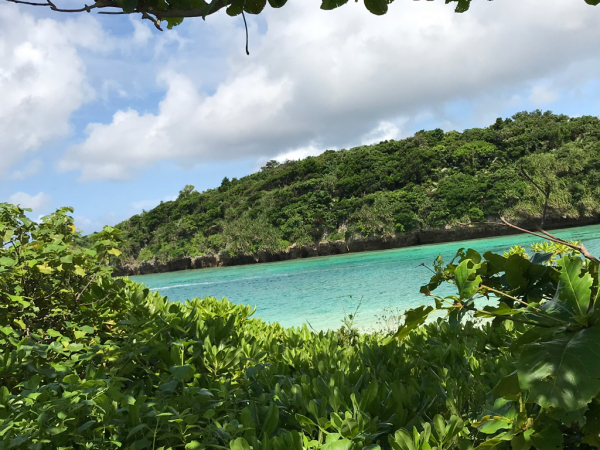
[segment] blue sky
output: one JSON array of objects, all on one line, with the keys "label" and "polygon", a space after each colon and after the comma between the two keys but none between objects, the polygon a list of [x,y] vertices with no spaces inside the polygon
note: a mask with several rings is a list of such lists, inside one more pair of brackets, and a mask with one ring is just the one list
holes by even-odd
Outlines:
[{"label": "blue sky", "polygon": [[[320,11],[318,0],[290,0],[280,11],[267,8],[261,16],[249,17],[250,56],[245,56],[243,19],[220,14],[203,19],[186,19],[181,26],[160,32],[137,16],[66,15],[39,8],[0,2],[0,97],[0,199],[32,207],[35,218],[65,204],[75,208],[76,225],[88,234],[175,197],[184,184],[193,184],[199,191],[218,186],[224,177],[239,177],[254,172],[270,159],[295,159],[324,151],[406,137],[421,129],[441,128],[447,131],[487,125],[520,111],[538,109],[573,115],[600,115],[600,26],[600,7],[590,7],[582,0],[474,0],[471,12],[456,15],[442,0],[427,2],[396,0],[385,17],[372,16],[360,3],[351,2],[335,11]],[[63,0],[65,5],[75,5],[77,0]]]}]

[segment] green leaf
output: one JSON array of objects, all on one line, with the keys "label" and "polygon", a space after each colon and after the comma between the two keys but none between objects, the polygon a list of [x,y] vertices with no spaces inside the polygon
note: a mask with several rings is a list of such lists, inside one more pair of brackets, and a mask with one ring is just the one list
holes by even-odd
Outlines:
[{"label": "green leaf", "polygon": [[283,6],[287,3],[287,0],[268,0],[269,3],[271,7],[275,8],[279,8]]},{"label": "green leaf", "polygon": [[384,15],[388,10],[388,0],[364,0],[365,5],[369,12],[376,15]]},{"label": "green leaf", "polygon": [[559,450],[563,449],[563,434],[556,424],[552,423],[543,428],[542,432],[537,432],[531,435],[531,439],[532,443],[537,450]]},{"label": "green leaf", "polygon": [[474,295],[478,290],[481,283],[481,278],[478,274],[473,280],[469,280],[481,265],[479,264],[475,264],[469,259],[464,259],[456,268],[454,274],[459,294],[461,299],[467,299]]},{"label": "green leaf", "polygon": [[566,336],[545,342],[527,345],[517,363],[520,388],[530,390],[529,400],[537,403],[544,408],[554,407],[572,411],[582,408],[590,402],[592,398],[600,393],[600,352],[600,325],[575,332],[569,332]]},{"label": "green leaf", "polygon": [[512,435],[510,433],[506,432],[489,439],[484,442],[476,447],[475,450],[492,450],[502,446],[504,442],[512,439]]},{"label": "green leaf", "polygon": [[13,266],[16,264],[17,260],[12,258],[6,257],[0,257],[0,266],[12,267]]},{"label": "green leaf", "polygon": [[81,266],[77,265],[75,265],[75,271],[74,269],[75,274],[76,274],[82,277],[85,276],[85,271]]},{"label": "green leaf", "polygon": [[347,3],[349,1],[347,0],[322,0],[321,9],[326,10],[332,10],[341,6]]},{"label": "green leaf", "polygon": [[576,311],[576,317],[580,323],[585,324],[581,322],[586,315],[587,317],[591,296],[591,288],[593,280],[589,273],[585,273],[584,276],[580,276],[583,263],[582,258],[565,256],[558,262],[561,267],[560,276],[561,285],[560,283],[559,299],[569,304]]},{"label": "green leaf", "polygon": [[383,341],[383,345],[387,345],[395,339],[402,339],[407,336],[410,332],[423,324],[427,318],[435,309],[430,306],[421,306],[418,308],[409,310],[405,312],[405,321],[403,325],[399,327],[396,333]]},{"label": "green leaf", "polygon": [[279,420],[279,409],[275,403],[271,403],[263,424],[260,434],[261,436],[265,435],[268,437],[276,430]]},{"label": "green leaf", "polygon": [[251,450],[251,448],[247,441],[243,438],[242,437],[238,437],[237,439],[230,441],[230,449],[233,450]]},{"label": "green leaf", "polygon": [[186,381],[192,377],[194,373],[194,368],[190,365],[185,365],[181,366],[171,366],[170,369],[171,374],[180,382]]},{"label": "green leaf", "polygon": [[350,439],[343,438],[343,439],[333,442],[325,444],[321,449],[322,450],[350,450],[352,447],[353,443]]},{"label": "green leaf", "polygon": [[135,12],[134,11],[137,6],[138,2],[138,0],[122,0],[124,12],[129,13]]},{"label": "green leaf", "polygon": [[204,448],[198,441],[194,440],[185,445],[185,449],[188,450],[193,450],[200,449]]},{"label": "green leaf", "polygon": [[140,424],[132,428],[129,432],[127,436],[127,440],[128,439],[132,436],[146,427],[146,424],[142,423],[144,424]]},{"label": "green leaf", "polygon": [[170,381],[159,386],[159,390],[167,392],[174,392],[178,385],[178,381],[174,379]]},{"label": "green leaf", "polygon": [[512,400],[516,399],[516,397],[521,391],[519,383],[517,371],[514,372],[502,378],[498,383],[492,390],[492,394],[495,399],[499,398],[503,398],[507,399]]},{"label": "green leaf", "polygon": [[263,10],[266,5],[266,0],[244,0],[244,11],[245,11],[251,14],[259,14]]},{"label": "green leaf", "polygon": [[[117,257],[121,255],[122,253],[121,251],[115,248],[114,248],[107,250],[107,253],[111,254]],[[136,1],[137,3],[137,0]]]}]

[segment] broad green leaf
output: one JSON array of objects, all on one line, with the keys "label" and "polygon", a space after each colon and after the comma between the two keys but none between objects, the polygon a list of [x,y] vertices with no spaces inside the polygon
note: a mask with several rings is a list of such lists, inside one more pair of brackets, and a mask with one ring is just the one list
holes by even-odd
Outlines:
[{"label": "broad green leaf", "polygon": [[76,274],[82,277],[85,276],[86,272],[85,271],[81,266],[77,265],[75,265],[75,271],[74,269],[75,274]]},{"label": "broad green leaf", "polygon": [[325,444],[321,449],[322,450],[349,450],[353,447],[353,443],[350,439],[343,438],[343,439],[333,442]]},{"label": "broad green leaf", "polygon": [[531,439],[532,443],[537,450],[559,450],[563,449],[563,434],[556,424],[551,423],[546,426],[542,430],[531,435]]},{"label": "broad green leaf", "polygon": [[[465,259],[455,268],[454,274],[459,294],[461,299],[467,299],[477,292],[481,283],[481,278],[478,274],[475,278],[472,277],[480,266],[480,264],[474,264],[470,259]],[[469,278],[473,278],[470,281]]]},{"label": "broad green leaf", "polygon": [[364,0],[365,5],[368,10],[373,14],[378,15],[384,15],[388,10],[388,0]]},{"label": "broad green leaf", "polygon": [[143,429],[147,427],[147,425],[143,423],[142,423],[130,429],[128,434],[127,437],[128,439],[135,434]]},{"label": "broad green leaf", "polygon": [[6,257],[0,257],[0,266],[12,267],[13,266],[16,264],[17,260],[12,258]]},{"label": "broad green leaf", "polygon": [[243,438],[242,437],[238,437],[237,439],[230,441],[230,449],[233,450],[251,450],[251,448],[247,441]]},{"label": "broad green leaf", "polygon": [[516,399],[517,394],[521,393],[518,377],[517,370],[512,373],[502,378],[494,388],[491,392],[495,399],[499,398],[503,398],[507,399],[512,400]]},{"label": "broad green leaf", "polygon": [[197,450],[205,448],[205,447],[200,444],[200,442],[193,440],[185,445],[185,449],[188,450]]},{"label": "broad green leaf", "polygon": [[288,0],[268,0],[269,3],[271,7],[275,8],[279,8],[285,5],[287,1]]},{"label": "broad green leaf", "polygon": [[520,387],[530,391],[529,400],[537,403],[544,408],[562,408],[568,411],[573,411],[581,408],[588,404],[600,391],[600,345],[600,325],[570,333],[565,336],[545,342],[527,345],[517,363],[518,375]]},{"label": "broad green leaf", "polygon": [[587,316],[591,298],[591,288],[593,280],[588,272],[581,276],[581,271],[583,264],[583,259],[576,257],[565,256],[558,262],[561,267],[560,276],[560,286],[559,299],[569,304],[576,311],[576,316],[583,325],[583,318]]},{"label": "broad green leaf", "polygon": [[187,381],[193,376],[194,372],[194,368],[189,365],[185,365],[181,366],[171,366],[169,370],[174,377],[179,381]]}]

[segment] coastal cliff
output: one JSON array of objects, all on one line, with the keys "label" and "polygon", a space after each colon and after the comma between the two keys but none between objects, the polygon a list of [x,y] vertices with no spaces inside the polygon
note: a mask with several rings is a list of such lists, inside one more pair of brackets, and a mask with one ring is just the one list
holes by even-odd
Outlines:
[{"label": "coastal cliff", "polygon": [[[163,262],[153,259],[136,264],[127,264],[116,267],[113,276],[129,276],[207,268],[273,262],[313,257],[370,251],[394,249],[413,246],[450,242],[507,235],[518,234],[517,230],[495,222],[486,222],[452,227],[424,229],[388,236],[378,236],[372,235],[366,238],[331,241],[300,245],[294,244],[282,251],[276,252],[271,252],[259,250],[252,254],[240,254],[232,256],[228,252],[211,253],[200,256],[173,259]],[[545,227],[547,230],[596,224],[600,223],[600,216],[582,218],[555,218],[546,222]],[[538,220],[518,221],[517,226],[533,230],[539,222]]]}]

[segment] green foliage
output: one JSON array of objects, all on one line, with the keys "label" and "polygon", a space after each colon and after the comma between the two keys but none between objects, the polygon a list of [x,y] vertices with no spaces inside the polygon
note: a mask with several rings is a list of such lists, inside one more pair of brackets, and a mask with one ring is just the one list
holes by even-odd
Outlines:
[{"label": "green foliage", "polygon": [[225,179],[218,188],[199,193],[187,185],[176,200],[163,203],[118,225],[124,239],[122,262],[133,262],[156,258],[163,260],[186,255],[193,256],[222,252],[233,254],[281,250],[286,243],[299,244],[319,242],[324,239],[354,239],[358,236],[388,236],[428,227],[442,227],[493,220],[501,214],[514,220],[541,218],[544,200],[536,189],[519,173],[522,165],[539,185],[551,184],[548,219],[596,217],[600,212],[600,119],[587,116],[575,118],[537,111],[530,113],[520,113],[487,128],[445,132],[441,130],[421,131],[407,139],[337,151],[327,151],[320,156],[282,163],[270,161],[258,172],[240,179]]},{"label": "green foliage", "polygon": [[[598,264],[557,246],[549,253],[512,252],[504,256],[461,249],[448,265],[439,256],[433,264],[435,275],[421,291],[435,299],[435,305],[407,311],[395,336],[359,333],[353,325],[357,310],[347,314],[339,331],[311,332],[307,327],[287,329],[252,318],[253,308],[207,297],[176,304],[132,281],[110,277],[109,258],[117,255],[118,231],[107,226],[95,239],[94,250],[78,247],[69,207],[63,208],[34,224],[20,207],[0,203],[0,233],[4,238],[0,260],[0,381],[0,449],[118,449],[344,450],[547,449],[598,447],[600,431],[600,320]],[[444,282],[454,283],[458,294],[443,298],[433,293]],[[496,294],[498,303],[476,308],[475,299]],[[432,312],[446,310],[448,318],[426,323]]]},{"label": "green foliage", "polygon": [[[564,245],[532,245],[534,252],[531,257],[519,246],[501,256],[489,252],[482,255],[474,251],[461,249],[451,263],[445,264],[439,257],[434,265],[435,273],[428,285],[422,287],[422,292],[435,298],[436,309],[446,311],[451,325],[458,327],[467,313],[489,320],[494,328],[511,322],[516,332],[515,339],[507,348],[516,359],[515,370],[503,378],[488,395],[489,404],[482,411],[480,419],[471,425],[489,436],[478,448],[496,448],[509,441],[514,449],[544,449],[575,448],[582,445],[598,446],[597,412],[600,402],[600,382],[597,375],[600,370],[600,313],[598,286],[598,261],[584,259]],[[406,321],[398,330],[395,336],[401,339],[408,335],[406,331],[422,323],[424,307],[406,313]],[[444,282],[450,282],[456,286],[458,294],[443,298],[431,293]],[[497,305],[489,304],[482,309],[475,306],[475,299],[497,296]]]}]

